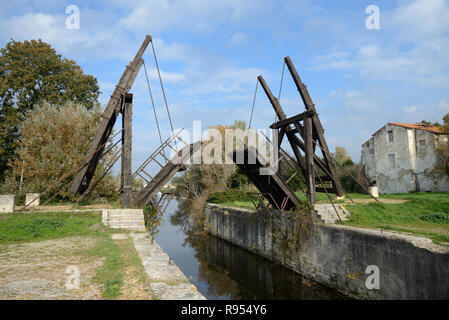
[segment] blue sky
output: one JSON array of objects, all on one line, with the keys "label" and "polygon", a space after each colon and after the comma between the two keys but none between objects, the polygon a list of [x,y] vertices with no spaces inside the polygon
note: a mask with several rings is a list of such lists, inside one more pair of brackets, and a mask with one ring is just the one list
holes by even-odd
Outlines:
[{"label": "blue sky", "polygon": [[[232,124],[234,120],[249,120],[257,74],[262,74],[274,93],[278,92],[284,55],[290,56],[308,88],[323,123],[329,147],[344,146],[356,162],[360,159],[361,144],[387,122],[418,122],[422,120],[441,121],[442,116],[449,111],[449,0],[354,1],[315,1],[307,0],[285,1],[254,0],[240,1],[169,0],[87,1],[20,1],[10,2],[2,1],[0,5],[0,45],[4,46],[9,39],[20,40],[42,38],[64,56],[75,60],[86,72],[98,78],[102,93],[101,102],[105,104],[125,66],[134,56],[146,34],[153,36],[175,128],[192,129],[192,121],[201,119],[203,129],[213,124]],[[132,89],[134,96],[134,168],[158,145],[158,136],[142,69]],[[303,108],[290,76],[286,73],[280,101],[288,117],[302,112]],[[144,57],[148,66],[164,137],[169,135],[170,131],[150,49]],[[253,127],[266,129],[273,121],[274,113],[263,92],[258,90]],[[368,30],[365,26],[365,7],[374,4],[380,8],[380,30]],[[80,9],[80,30],[70,30],[65,27],[67,5],[77,5]]]}]

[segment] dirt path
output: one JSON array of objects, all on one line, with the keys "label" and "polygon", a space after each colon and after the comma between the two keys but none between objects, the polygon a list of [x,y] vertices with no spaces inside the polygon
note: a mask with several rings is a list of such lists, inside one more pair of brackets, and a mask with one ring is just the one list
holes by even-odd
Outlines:
[{"label": "dirt path", "polygon": [[[408,201],[409,200],[395,199],[377,199],[379,202],[387,204],[400,204]],[[365,204],[369,203],[376,202],[374,199],[370,198],[371,199],[353,199],[354,203],[359,204]],[[345,199],[345,204],[350,204],[352,203],[351,200],[347,199]]]},{"label": "dirt path", "polygon": [[[87,237],[71,237],[61,239],[49,240],[38,242],[18,244],[0,245],[0,300],[11,299],[32,299],[55,300],[64,299],[91,300],[102,299],[101,287],[94,279],[97,269],[104,264],[105,259],[94,255],[79,254],[80,252],[88,250],[96,245],[96,239]],[[149,299],[148,292],[135,277],[136,271],[131,269],[127,270],[122,289],[123,294],[118,299]],[[68,266],[76,266],[79,270],[80,276],[79,289],[67,289],[66,284],[68,278],[71,274],[66,272]],[[126,240],[117,240],[118,244]]]},{"label": "dirt path", "polygon": [[[96,299],[101,298],[99,287],[91,282],[97,268],[102,265],[104,259],[87,258],[75,253],[75,251],[91,247],[94,243],[94,239],[75,237],[62,239],[50,240],[32,243],[0,245],[0,299]],[[66,274],[66,268],[71,265],[76,266],[80,269],[80,290],[66,290],[66,280],[70,274]]]}]

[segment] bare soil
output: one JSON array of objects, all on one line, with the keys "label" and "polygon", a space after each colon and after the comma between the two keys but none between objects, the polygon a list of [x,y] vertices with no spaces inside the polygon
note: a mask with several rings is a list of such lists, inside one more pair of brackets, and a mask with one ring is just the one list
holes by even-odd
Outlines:
[{"label": "bare soil", "polygon": [[[381,198],[377,199],[380,203],[391,204],[399,204],[407,202],[409,200],[395,199],[379,199]],[[359,204],[365,204],[375,202],[377,201],[369,197],[369,199],[353,199],[354,203]],[[345,199],[345,203],[352,203],[351,200],[347,199]]]},{"label": "bare soil", "polygon": [[[83,255],[78,253],[93,247],[97,241],[93,238],[85,237],[69,237],[67,238],[19,244],[0,245],[0,300],[20,300],[24,299],[55,300],[91,300],[102,299],[100,285],[93,280],[96,274],[96,270],[103,265],[105,258]],[[127,269],[122,290],[123,294],[118,299],[149,299],[148,289],[135,276],[134,266]],[[70,274],[66,272],[67,267],[72,265],[78,267],[80,272],[80,289],[66,289],[66,282]]]}]

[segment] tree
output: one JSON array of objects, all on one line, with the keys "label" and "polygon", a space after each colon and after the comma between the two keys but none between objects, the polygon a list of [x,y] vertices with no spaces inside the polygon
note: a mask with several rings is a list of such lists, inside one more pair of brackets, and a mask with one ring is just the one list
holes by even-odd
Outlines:
[{"label": "tree", "polygon": [[227,182],[229,188],[238,189],[249,184],[249,180],[248,180],[247,176],[241,173],[239,167],[237,167],[235,171],[228,177]]},{"label": "tree", "polygon": [[39,40],[19,42],[12,40],[5,45],[0,51],[0,182],[8,165],[14,156],[17,144],[20,139],[19,127],[29,111],[36,105],[45,100],[56,105],[63,105],[68,101],[79,103],[90,109],[96,104],[100,93],[96,77],[84,74],[82,69],[74,61],[62,57],[48,44]]},{"label": "tree", "polygon": [[[444,172],[449,175],[449,136],[442,136],[439,140],[437,145],[435,151],[437,157],[437,161],[436,166],[437,171]],[[449,135],[449,113],[443,117],[443,124],[439,126],[442,132]]]},{"label": "tree", "polygon": [[[210,193],[225,191],[229,186],[229,177],[236,171],[236,164],[225,164],[225,133],[227,129],[245,129],[247,124],[243,121],[235,121],[232,125],[228,126],[220,125],[209,127],[209,130],[217,130],[221,138],[221,146],[217,145],[217,150],[221,147],[221,164],[211,163],[213,164],[195,164],[189,165],[187,169],[179,176],[174,178],[172,181],[176,188],[175,194],[184,196],[187,200],[189,210],[195,217],[194,221],[201,221],[204,217],[202,207]],[[210,143],[214,142],[213,137],[207,141],[203,141],[203,149]]]},{"label": "tree", "polygon": [[[3,187],[3,192],[17,193],[20,187],[22,176],[23,180],[22,193],[31,192],[41,192],[52,186],[64,175],[81,164],[87,152],[90,140],[96,132],[98,121],[102,113],[98,104],[89,110],[84,105],[68,102],[60,107],[44,102],[30,111],[20,130],[21,140],[18,145],[18,157],[11,162]],[[93,195],[101,197],[113,197],[118,186],[116,182],[111,175],[107,175],[97,187]],[[103,158],[100,162],[94,179],[103,173],[109,164],[111,155],[115,152],[110,151],[108,157]],[[67,191],[61,193],[59,199],[72,200],[70,195]],[[59,186],[71,181],[76,173],[76,171]],[[56,193],[59,189],[51,191]]]},{"label": "tree", "polygon": [[447,113],[443,118],[443,123],[445,123],[441,126],[443,131],[449,134],[449,113]]},{"label": "tree", "polygon": [[335,149],[335,151],[332,155],[336,162],[340,165],[350,165],[354,163],[344,147],[337,146]]}]

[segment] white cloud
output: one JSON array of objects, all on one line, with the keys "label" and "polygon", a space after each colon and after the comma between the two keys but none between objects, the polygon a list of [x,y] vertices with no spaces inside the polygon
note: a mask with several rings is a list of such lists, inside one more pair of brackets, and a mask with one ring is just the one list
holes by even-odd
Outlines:
[{"label": "white cloud", "polygon": [[[166,72],[162,70],[160,70],[162,80],[165,84],[165,82],[172,83],[176,83],[186,79],[186,76],[183,74],[175,72]],[[155,69],[150,69],[152,70],[147,70],[149,73],[149,78],[155,80],[155,79],[159,80],[159,76],[157,70]]]},{"label": "white cloud", "polygon": [[418,107],[416,106],[411,106],[409,107],[404,107],[403,109],[407,112],[412,113],[417,111],[418,109]]},{"label": "white cloud", "polygon": [[408,1],[403,5],[390,11],[381,10],[382,20],[382,32],[376,33],[366,30],[364,35],[360,36],[360,30],[352,31],[353,34],[347,34],[341,45],[333,48],[328,53],[316,56],[312,60],[315,69],[340,69],[358,73],[364,78],[370,81],[396,81],[438,88],[449,88],[449,2],[441,0],[416,0]]},{"label": "white cloud", "polygon": [[439,109],[443,111],[448,111],[449,113],[449,100],[443,99],[442,99],[439,104]]},{"label": "white cloud", "polygon": [[447,35],[449,28],[449,8],[447,0],[416,0],[414,1],[409,1],[392,12],[387,12],[384,21],[386,26],[397,29],[400,33],[399,37],[409,42],[418,43],[431,37],[431,38]]},{"label": "white cloud", "polygon": [[258,13],[267,12],[269,6],[261,6],[257,0],[243,1],[236,0],[224,1],[192,0],[171,1],[169,0],[160,0],[158,1],[134,1],[133,5],[134,9],[130,13],[119,21],[120,26],[124,27],[132,31],[151,30],[155,34],[174,29],[181,29],[204,33],[210,33],[218,26],[222,27],[225,25],[237,25],[248,20],[256,18]]},{"label": "white cloud", "polygon": [[[81,18],[80,29],[69,30],[65,26],[66,15],[62,14],[27,13],[21,16],[13,16],[0,22],[2,40],[6,41],[10,38],[20,41],[34,39],[41,39],[46,42],[51,44],[57,51],[78,60],[83,60],[87,56],[91,58],[118,58],[128,60],[132,58],[134,49],[130,42],[121,31],[114,28],[107,28],[99,22],[104,21],[110,18],[108,14],[86,9],[81,11],[80,16]],[[119,51],[117,48],[117,42],[121,43]]]},{"label": "white cloud", "polygon": [[246,43],[248,39],[248,35],[247,34],[242,32],[238,32],[233,35],[230,41],[231,44],[238,45]]}]

